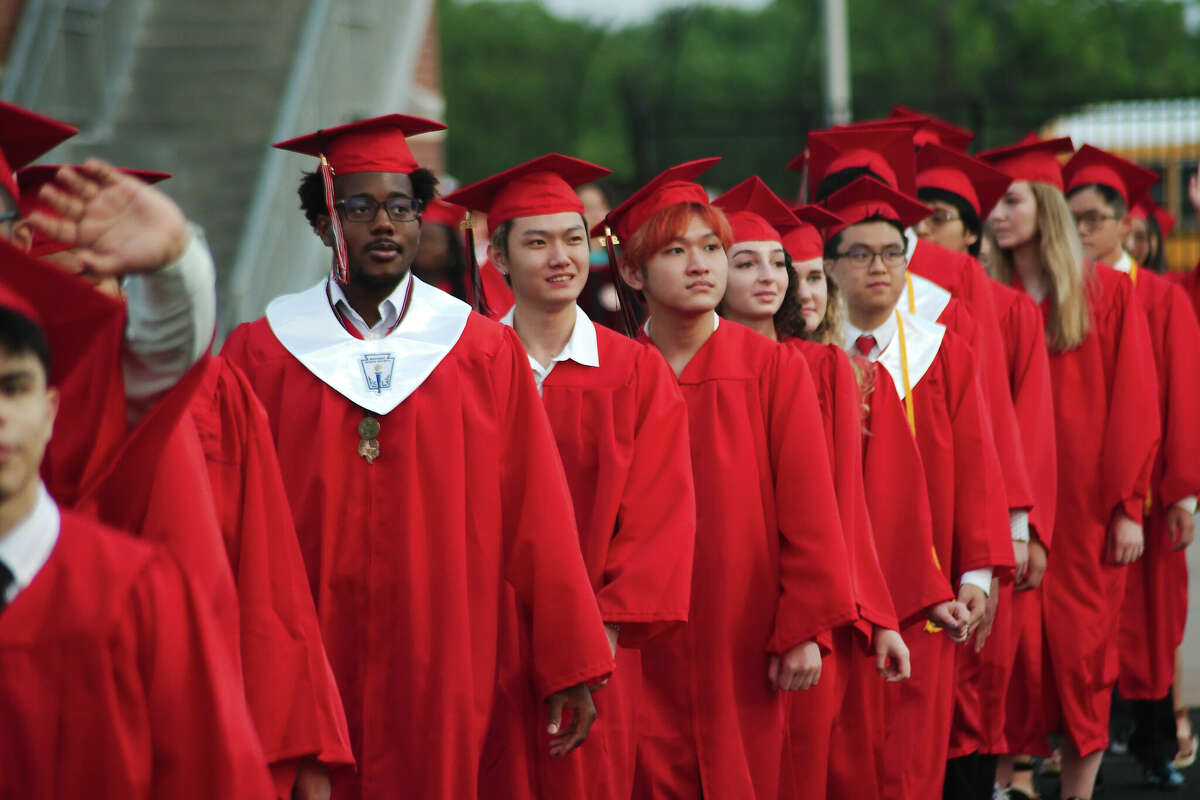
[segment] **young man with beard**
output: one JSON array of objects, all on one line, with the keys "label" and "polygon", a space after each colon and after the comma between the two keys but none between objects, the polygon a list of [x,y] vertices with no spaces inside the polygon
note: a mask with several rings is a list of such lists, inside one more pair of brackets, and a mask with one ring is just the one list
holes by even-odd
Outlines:
[{"label": "young man with beard", "polygon": [[436,178],[416,164],[404,138],[445,126],[397,114],[326,129],[276,146],[321,158],[322,167],[301,182],[301,204],[317,235],[333,250],[334,273],[307,291],[274,299],[264,318],[235,329],[222,352],[243,368],[267,410],[328,653],[342,691],[359,771],[334,781],[334,797],[375,797],[404,792],[427,798],[463,798],[476,793],[481,753],[494,695],[504,581],[515,590],[531,644],[535,690],[547,701],[548,749],[560,755],[581,744],[596,714],[587,684],[607,678],[614,663],[579,550],[571,501],[552,434],[519,339],[513,331],[472,313],[467,305],[417,280],[410,272],[419,241],[421,208],[432,199]]}]

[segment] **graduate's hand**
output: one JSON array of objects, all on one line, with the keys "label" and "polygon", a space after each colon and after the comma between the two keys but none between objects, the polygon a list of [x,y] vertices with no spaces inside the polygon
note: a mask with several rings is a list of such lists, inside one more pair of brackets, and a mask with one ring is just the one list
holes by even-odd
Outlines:
[{"label": "graduate's hand", "polygon": [[[927,618],[930,623],[947,631],[951,639],[955,639],[960,630],[965,631],[970,621],[970,612],[964,604],[958,601],[945,601],[929,608]],[[965,634],[957,641],[965,641]]]},{"label": "graduate's hand", "polygon": [[1013,544],[1015,568],[1014,571],[1014,577],[1015,581],[1020,582],[1024,577],[1028,570],[1029,566],[1030,550],[1028,542],[1013,540]]},{"label": "graduate's hand", "polygon": [[85,272],[97,275],[120,275],[153,271],[179,261],[192,235],[181,210],[167,195],[134,177],[124,174],[102,160],[91,158],[82,167],[62,167],[53,181],[42,187],[38,197],[60,216],[56,217],[37,210],[29,218],[29,223],[49,237],[71,245]]},{"label": "graduate's hand", "polygon": [[1028,548],[1029,556],[1028,568],[1024,577],[1015,583],[1014,590],[1019,592],[1036,589],[1041,583],[1047,565],[1047,553],[1044,546],[1035,536],[1031,536]]},{"label": "graduate's hand", "polygon": [[987,596],[980,587],[969,583],[960,586],[958,600],[966,606],[969,613],[969,619],[966,627],[956,632],[950,638],[957,643],[965,643],[983,619],[987,608]]},{"label": "graduate's hand", "polygon": [[1118,566],[1124,566],[1134,563],[1142,554],[1144,546],[1144,537],[1142,525],[1131,519],[1122,512],[1117,511],[1110,522],[1108,533],[1108,555],[1111,563]]},{"label": "graduate's hand", "polygon": [[329,772],[327,767],[314,759],[306,758],[300,761],[291,796],[292,800],[331,800],[331,782]]},{"label": "graduate's hand", "polygon": [[[565,756],[584,742],[597,716],[596,710],[590,691],[586,683],[581,683],[551,695],[548,699],[548,732],[550,736],[550,756]],[[564,729],[563,720],[565,708],[572,712],[568,725]]]},{"label": "graduate's hand", "polygon": [[877,672],[888,682],[896,682],[908,679],[911,675],[910,655],[906,644],[898,631],[874,627],[873,640]]},{"label": "graduate's hand", "polygon": [[977,629],[974,646],[976,653],[981,652],[993,628],[999,601],[999,580],[993,576],[991,583],[990,591],[986,603],[984,615]]},{"label": "graduate's hand", "polygon": [[1194,536],[1194,519],[1192,513],[1178,505],[1172,505],[1167,511],[1165,516],[1173,550],[1180,550],[1185,548],[1193,542]]},{"label": "graduate's hand", "polygon": [[819,647],[815,641],[809,641],[796,646],[781,656],[771,655],[768,666],[768,680],[779,691],[807,690],[818,685],[821,673],[821,656]]}]

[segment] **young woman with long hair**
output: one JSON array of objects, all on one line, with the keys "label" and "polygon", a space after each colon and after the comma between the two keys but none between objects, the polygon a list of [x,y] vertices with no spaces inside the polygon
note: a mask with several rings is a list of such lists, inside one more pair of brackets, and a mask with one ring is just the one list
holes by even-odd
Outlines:
[{"label": "young woman with long hair", "polygon": [[[1090,798],[1108,737],[1109,706],[1115,677],[1116,637],[1126,566],[1140,557],[1143,547],[1141,515],[1149,487],[1150,469],[1159,437],[1159,417],[1153,394],[1146,389],[1156,383],[1147,325],[1128,278],[1109,268],[1086,263],[1065,196],[1058,153],[1072,149],[1068,139],[1043,141],[1031,136],[1016,145],[981,154],[982,159],[1009,175],[1014,181],[988,218],[999,248],[991,266],[996,279],[1024,290],[1042,309],[1049,352],[1054,395],[1059,474],[1056,520],[1043,588],[1043,623],[1047,681],[1041,705],[1046,732],[1062,732],[1062,797]],[[1047,741],[1040,735],[1027,742],[1011,742],[1013,751],[1049,755]]]}]

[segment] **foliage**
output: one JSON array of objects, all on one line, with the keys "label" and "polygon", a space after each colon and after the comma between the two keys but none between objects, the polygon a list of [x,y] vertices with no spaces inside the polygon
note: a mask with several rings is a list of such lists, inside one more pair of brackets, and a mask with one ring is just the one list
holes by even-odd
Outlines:
[{"label": "foliage", "polygon": [[[549,151],[563,152],[610,166],[625,186],[645,180],[669,164],[717,153],[727,158],[710,173],[713,186],[727,186],[754,172],[785,193],[793,193],[798,179],[782,167],[802,146],[807,130],[823,126],[820,3],[815,0],[778,0],[757,11],[699,5],[666,11],[647,23],[615,30],[555,17],[533,0],[439,0],[450,171],[466,182]],[[857,119],[885,115],[895,102],[921,108],[978,131],[978,146],[998,146],[1081,104],[1107,100],[1200,95],[1200,34],[1186,30],[1183,2],[1164,0],[847,0],[850,27],[853,106]]]}]

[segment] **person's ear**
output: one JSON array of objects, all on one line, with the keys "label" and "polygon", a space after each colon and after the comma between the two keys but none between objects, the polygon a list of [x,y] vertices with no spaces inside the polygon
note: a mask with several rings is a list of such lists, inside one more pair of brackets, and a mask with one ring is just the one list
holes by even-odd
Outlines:
[{"label": "person's ear", "polygon": [[618,263],[619,274],[628,287],[635,291],[643,291],[646,285],[644,269],[636,268],[624,258],[619,258]]},{"label": "person's ear", "polygon": [[974,245],[979,239],[979,234],[969,230],[964,230],[964,234],[963,238],[965,244],[968,248]]},{"label": "person's ear", "polygon": [[487,246],[487,257],[502,275],[508,276],[511,272],[505,256],[500,249],[495,247],[492,243]]},{"label": "person's ear", "polygon": [[334,245],[331,220],[328,215],[322,214],[317,219],[313,226],[315,231],[325,246],[332,248]]},{"label": "person's ear", "polygon": [[1117,220],[1118,232],[1119,238],[1123,245],[1124,242],[1131,232],[1132,226],[1132,216],[1127,212],[1124,216]]}]

